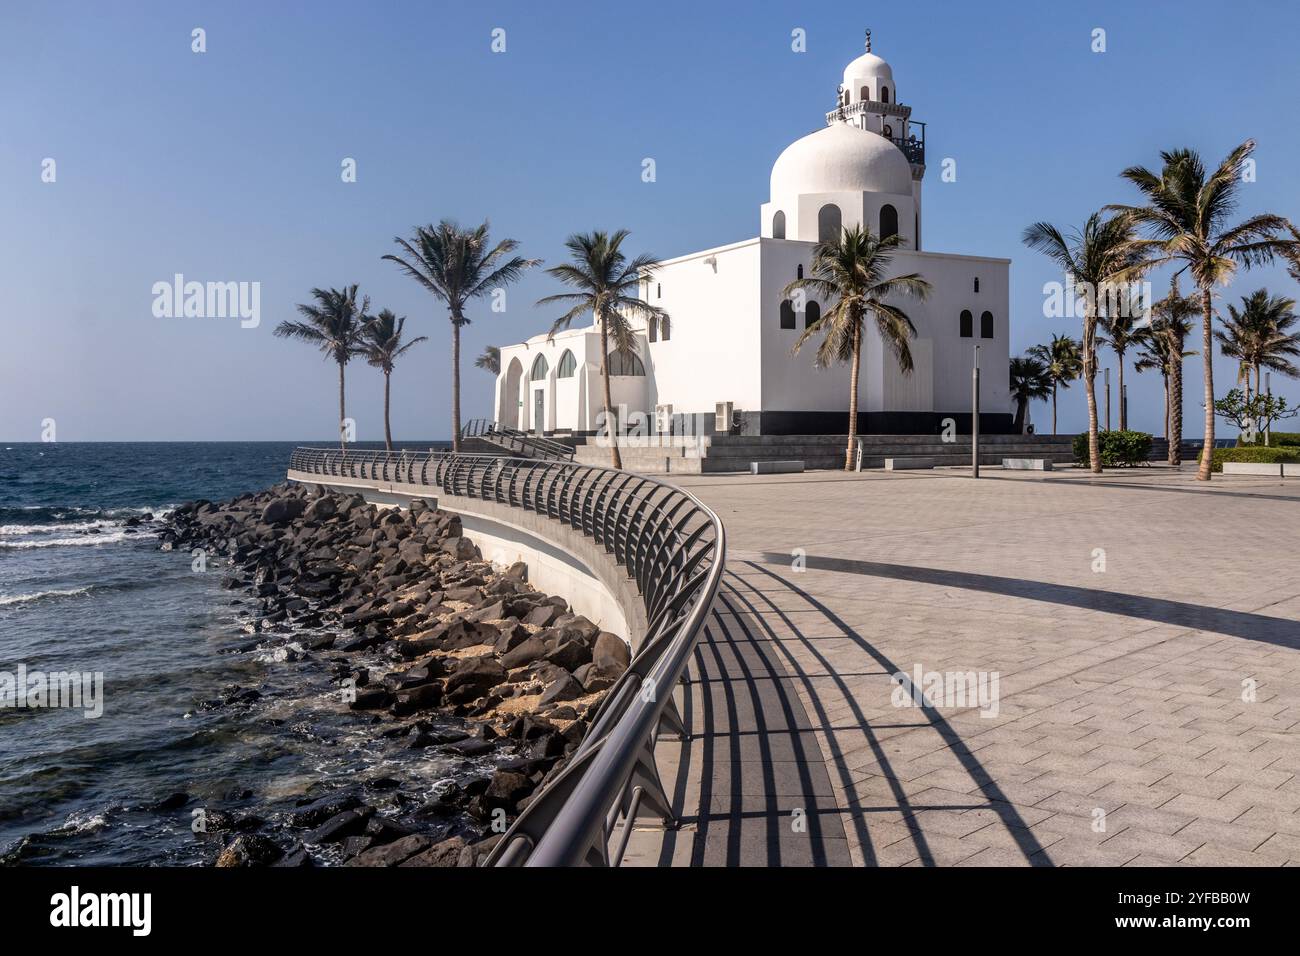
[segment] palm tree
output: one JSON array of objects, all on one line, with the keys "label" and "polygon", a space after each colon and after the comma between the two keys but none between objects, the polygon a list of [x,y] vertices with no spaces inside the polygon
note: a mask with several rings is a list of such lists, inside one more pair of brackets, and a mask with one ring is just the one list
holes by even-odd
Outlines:
[{"label": "palm tree", "polygon": [[[1177,325],[1165,318],[1156,318],[1135,340],[1140,347],[1133,367],[1137,373],[1155,369],[1161,373],[1164,390],[1164,437],[1171,442],[1173,412],[1171,380],[1174,374],[1180,374],[1182,360],[1196,353],[1182,351],[1182,343],[1191,331],[1191,323],[1185,318],[1179,319]],[[1179,464],[1181,459],[1170,446],[1170,464]],[[1190,310],[1194,314],[1196,307],[1194,301],[1186,300],[1191,302]],[[1181,432],[1181,409],[1179,409],[1179,429]]]},{"label": "palm tree", "polygon": [[645,252],[629,260],[620,248],[630,233],[625,228],[609,234],[599,231],[570,235],[565,244],[571,255],[571,261],[546,270],[548,274],[578,291],[547,296],[538,301],[538,305],[563,304],[571,307],[551,325],[550,335],[569,327],[576,318],[590,311],[599,328],[601,340],[604,418],[610,436],[613,468],[622,468],[618,440],[618,424],[612,403],[609,361],[611,339],[614,351],[623,356],[636,356],[636,331],[630,321],[637,317],[667,327],[670,321],[668,313],[636,295],[640,283],[650,277],[659,267],[659,261]]},{"label": "palm tree", "polygon": [[1254,372],[1254,393],[1261,392],[1261,369],[1266,368],[1291,377],[1297,376],[1300,372],[1290,358],[1300,356],[1300,332],[1291,331],[1300,319],[1295,312],[1295,300],[1279,296],[1270,296],[1266,289],[1260,289],[1247,296],[1242,296],[1242,311],[1228,304],[1229,317],[1223,320],[1224,329],[1215,331],[1223,355],[1239,360],[1244,381],[1247,401],[1251,398],[1250,371]]},{"label": "palm tree", "polygon": [[812,335],[824,336],[817,352],[817,365],[823,367],[843,361],[851,362],[848,433],[844,470],[852,470],[857,431],[859,378],[865,319],[872,319],[882,340],[894,353],[902,371],[909,374],[914,367],[909,342],[917,331],[905,311],[885,301],[890,297],[913,296],[923,301],[931,291],[931,284],[917,273],[886,278],[895,251],[904,243],[900,234],[879,238],[862,226],[845,229],[835,238],[821,243],[815,248],[809,276],[795,280],[784,287],[783,297],[800,289],[830,304],[817,321],[807,326],[793,346],[796,353]]},{"label": "palm tree", "polygon": [[338,365],[339,431],[341,450],[346,455],[345,367],[349,359],[360,352],[363,328],[370,321],[368,296],[357,302],[358,285],[354,284],[343,289],[311,289],[315,304],[300,304],[296,307],[305,320],[301,321],[282,321],[274,330],[274,335],[306,342],[315,345]]},{"label": "palm tree", "polygon": [[1195,351],[1185,351],[1186,338],[1191,332],[1190,317],[1198,313],[1199,306],[1195,298],[1180,295],[1177,273],[1171,278],[1170,293],[1153,305],[1154,320],[1148,334],[1159,335],[1164,342],[1161,352],[1168,357],[1168,414],[1169,464],[1175,466],[1181,465],[1182,418],[1183,410],[1183,358],[1195,354]]},{"label": "palm tree", "polygon": [[1030,400],[1044,400],[1052,394],[1053,382],[1046,364],[1035,356],[1013,357],[1010,361],[1010,393],[1016,404],[1014,427],[1017,433],[1023,433],[1026,416]]},{"label": "palm tree", "polygon": [[464,312],[472,300],[489,294],[520,278],[525,270],[541,262],[510,255],[519,245],[514,239],[505,239],[493,246],[489,246],[488,223],[469,229],[462,229],[452,220],[443,220],[437,224],[419,227],[410,241],[396,236],[393,241],[405,251],[405,256],[386,254],[383,259],[397,263],[407,275],[415,280],[446,306],[452,326],[452,451],[460,451],[460,330],[471,321]]},{"label": "palm tree", "polygon": [[1210,481],[1215,422],[1213,376],[1213,288],[1229,284],[1239,265],[1247,268],[1272,261],[1279,254],[1292,259],[1300,245],[1279,235],[1291,225],[1284,217],[1272,214],[1256,215],[1234,225],[1229,225],[1244,166],[1256,144],[1249,139],[1234,149],[1209,175],[1199,155],[1190,148],[1161,153],[1163,167],[1159,175],[1137,165],[1120,174],[1139,189],[1148,203],[1143,206],[1112,206],[1148,235],[1131,243],[1135,252],[1149,259],[1149,266],[1178,260],[1190,272],[1199,294],[1203,323],[1202,346],[1205,416],[1204,444],[1197,478]]},{"label": "palm tree", "polygon": [[495,376],[499,374],[500,370],[500,348],[488,345],[474,363],[476,367],[483,369]]},{"label": "palm tree", "polygon": [[1097,328],[1104,301],[1115,302],[1119,285],[1131,278],[1140,256],[1130,247],[1134,235],[1128,217],[1116,216],[1104,220],[1099,211],[1089,217],[1082,230],[1074,233],[1067,239],[1055,226],[1045,222],[1034,223],[1024,231],[1023,241],[1029,248],[1042,252],[1052,259],[1085,294],[1081,356],[1088,411],[1089,456],[1092,471],[1100,474],[1101,466],[1095,387]]},{"label": "palm tree", "polygon": [[1052,435],[1057,434],[1057,401],[1058,387],[1068,388],[1070,382],[1080,377],[1083,366],[1080,342],[1067,336],[1054,334],[1050,344],[1039,344],[1030,348],[1026,354],[1042,363],[1046,368],[1051,385],[1052,409]]},{"label": "palm tree", "polygon": [[1119,429],[1124,432],[1128,427],[1124,374],[1124,357],[1128,350],[1141,342],[1147,327],[1141,321],[1141,314],[1145,309],[1139,297],[1135,296],[1128,299],[1119,308],[1108,308],[1107,312],[1099,321],[1105,334],[1097,338],[1097,345],[1108,345],[1116,355],[1118,367],[1119,409]]},{"label": "palm tree", "polygon": [[370,365],[380,368],[384,375],[384,426],[386,451],[393,452],[390,423],[390,382],[395,360],[416,344],[428,340],[424,335],[406,342],[402,342],[405,317],[398,318],[391,310],[383,309],[363,330],[362,353]]}]

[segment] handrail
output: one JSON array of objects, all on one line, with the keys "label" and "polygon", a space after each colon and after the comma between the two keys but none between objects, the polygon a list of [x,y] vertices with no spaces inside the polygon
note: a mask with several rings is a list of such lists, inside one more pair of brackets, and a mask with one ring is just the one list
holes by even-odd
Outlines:
[{"label": "handrail", "polygon": [[560,442],[503,425],[487,419],[473,419],[464,426],[461,433],[463,437],[479,437],[506,450],[527,458],[546,460],[572,460],[575,454],[573,447]]},{"label": "handrail", "polygon": [[[662,727],[682,729],[672,697],[702,634],[725,567],[725,530],[719,517],[691,493],[658,479],[607,468],[552,461],[436,452],[341,451],[321,448],[297,448],[292,455],[289,470],[310,475],[431,486],[452,497],[475,498],[536,513],[565,524],[604,547],[638,587],[648,624],[627,670],[613,684],[592,717],[591,726],[562,771],[537,793],[490,854],[485,865],[505,866],[619,865],[636,815],[648,809],[667,821],[672,811],[654,765],[654,743]],[[621,840],[611,855],[608,842],[620,819],[625,823]]]}]

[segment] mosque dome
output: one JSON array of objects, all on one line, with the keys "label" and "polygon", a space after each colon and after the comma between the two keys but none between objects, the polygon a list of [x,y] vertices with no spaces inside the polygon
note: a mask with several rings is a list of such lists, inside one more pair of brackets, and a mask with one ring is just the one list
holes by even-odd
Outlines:
[{"label": "mosque dome", "polygon": [[912,195],[912,176],[909,162],[900,149],[881,135],[843,123],[834,123],[792,143],[778,157],[772,169],[770,180],[771,197],[837,192],[861,192]]}]

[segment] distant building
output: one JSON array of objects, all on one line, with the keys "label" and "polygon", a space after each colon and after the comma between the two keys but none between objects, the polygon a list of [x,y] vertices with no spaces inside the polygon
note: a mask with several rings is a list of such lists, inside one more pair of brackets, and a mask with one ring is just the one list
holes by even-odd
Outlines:
[{"label": "distant building", "polygon": [[[641,324],[636,357],[611,354],[613,402],[656,423],[653,431],[686,431],[683,416],[700,416],[709,429],[735,421],[748,434],[844,433],[848,403],[849,367],[815,368],[815,337],[795,356],[790,351],[802,329],[819,317],[826,303],[810,300],[801,314],[780,294],[787,283],[809,270],[816,244],[851,226],[862,225],[881,235],[901,233],[906,243],[892,259],[895,273],[919,272],[933,287],[928,300],[899,299],[918,331],[910,346],[916,368],[906,376],[869,322],[861,369],[859,430],[870,433],[934,433],[949,416],[965,431],[969,424],[973,346],[981,346],[983,428],[1009,432],[1012,420],[1008,380],[1009,259],[924,251],[922,244],[922,182],[926,167],[924,124],[911,120],[911,106],[902,105],[890,66],[872,52],[868,51],[845,67],[835,109],[825,115],[826,126],[787,146],[771,169],[769,201],[761,205],[759,237],[670,259],[642,289],[642,297],[670,313],[670,331]],[[507,425],[533,431],[588,433],[598,430],[602,408],[600,334],[594,324],[502,348],[496,399],[497,419]]]}]

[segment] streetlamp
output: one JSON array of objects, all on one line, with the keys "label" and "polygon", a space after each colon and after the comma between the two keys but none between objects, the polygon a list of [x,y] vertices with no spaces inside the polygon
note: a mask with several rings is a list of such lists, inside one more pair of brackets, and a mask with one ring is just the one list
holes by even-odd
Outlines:
[{"label": "streetlamp", "polygon": [[1111,425],[1110,377],[1110,370],[1107,366],[1104,370],[1105,404],[1105,430],[1109,432]]},{"label": "streetlamp", "polygon": [[979,427],[980,405],[980,369],[979,364],[980,346],[975,344],[972,377],[972,477],[978,479],[980,475],[979,464]]}]

